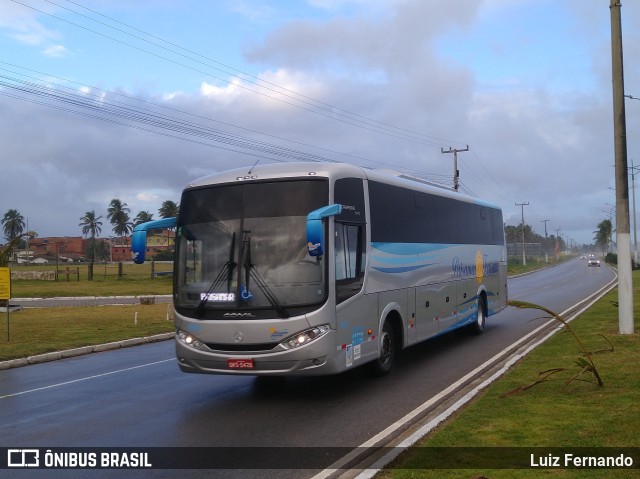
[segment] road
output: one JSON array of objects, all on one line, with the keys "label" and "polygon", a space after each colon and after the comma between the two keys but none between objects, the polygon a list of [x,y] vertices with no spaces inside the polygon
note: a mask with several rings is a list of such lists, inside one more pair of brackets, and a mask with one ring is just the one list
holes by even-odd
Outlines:
[{"label": "road", "polygon": [[[428,341],[404,351],[392,374],[375,380],[362,368],[341,375],[321,378],[262,378],[223,376],[189,375],[179,372],[174,358],[173,343],[169,341],[7,370],[0,372],[0,447],[83,448],[118,447],[142,448],[149,447],[241,447],[248,463],[265,450],[251,448],[276,447],[270,451],[277,467],[295,466],[298,458],[316,454],[327,455],[327,465],[351,449],[361,445],[544,322],[535,311],[508,309],[488,319],[485,334],[477,336],[456,333]],[[509,298],[539,303],[560,313],[613,280],[616,275],[607,267],[589,268],[579,259],[509,281]],[[122,471],[110,470],[10,470],[2,472],[4,477],[122,477]],[[274,477],[257,469],[248,471],[228,470],[191,470],[179,473],[180,477]],[[145,471],[127,471],[127,477],[176,477],[176,470],[154,469]],[[307,468],[300,470],[278,469],[277,477],[311,477],[319,471]],[[225,449],[211,449],[209,454],[226,455]]]}]

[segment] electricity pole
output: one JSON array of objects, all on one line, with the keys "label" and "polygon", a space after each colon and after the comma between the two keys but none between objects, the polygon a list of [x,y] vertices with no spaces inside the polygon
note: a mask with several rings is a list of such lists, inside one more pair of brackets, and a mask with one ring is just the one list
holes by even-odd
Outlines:
[{"label": "electricity pole", "polygon": [[618,296],[619,334],[634,334],[633,297],[630,234],[629,207],[626,127],[624,96],[623,57],[621,23],[621,0],[610,0],[611,34],[612,65],[613,107],[614,119],[615,180],[616,194],[616,235],[618,250]]},{"label": "electricity pole", "polygon": [[450,146],[448,152],[441,148],[441,154],[449,153],[447,154],[453,153],[454,161],[454,172],[453,174],[454,190],[458,192],[459,184],[459,172],[457,164],[457,153],[462,152],[469,151],[468,144],[465,149],[452,149]]},{"label": "electricity pole", "polygon": [[632,184],[632,188],[631,186],[632,192],[633,214],[634,236],[634,263],[638,264],[638,254],[637,235],[636,212],[635,186],[635,173],[636,169],[640,169],[639,167],[635,167],[633,159],[631,159],[632,165],[630,169],[631,170]]},{"label": "electricity pole", "polygon": [[526,266],[525,242],[525,233],[524,212],[524,206],[528,206],[530,202],[525,202],[527,203],[516,203],[516,206],[521,206],[522,216],[522,252],[523,266]]},{"label": "electricity pole", "polygon": [[551,221],[547,219],[546,220],[542,220],[540,221],[544,223],[545,231],[545,260],[547,264],[549,262],[548,257],[548,241],[547,226],[547,222]]}]

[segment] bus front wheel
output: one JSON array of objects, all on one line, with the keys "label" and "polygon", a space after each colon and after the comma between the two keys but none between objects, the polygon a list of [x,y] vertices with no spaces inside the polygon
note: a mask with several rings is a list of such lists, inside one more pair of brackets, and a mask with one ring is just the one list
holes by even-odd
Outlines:
[{"label": "bus front wheel", "polygon": [[383,376],[389,373],[391,370],[395,360],[397,344],[394,329],[390,321],[387,319],[384,324],[382,330],[379,340],[380,349],[378,358],[372,363],[373,371],[376,376]]}]

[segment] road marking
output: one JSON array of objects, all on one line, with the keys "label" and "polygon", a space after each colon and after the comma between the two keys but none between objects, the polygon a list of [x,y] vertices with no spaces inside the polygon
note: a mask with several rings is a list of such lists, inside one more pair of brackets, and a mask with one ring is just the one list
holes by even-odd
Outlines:
[{"label": "road marking", "polygon": [[[347,464],[361,455],[363,449],[374,447],[411,421],[421,413],[446,397],[470,379],[477,375],[484,369],[496,363],[513,350],[551,324],[558,321],[552,318],[519,340],[455,382],[382,431],[363,443],[322,471],[310,479],[326,479],[334,476]],[[481,391],[505,373],[515,363],[559,331],[563,329],[563,325],[559,325],[549,333],[533,344],[528,346],[525,351],[509,358],[501,368],[492,375],[456,401],[453,405],[403,440],[383,457],[355,476],[355,479],[371,479],[387,464],[430,432],[439,424],[467,403]],[[580,301],[560,314],[569,323],[589,308],[616,285],[617,277],[591,296]],[[572,311],[571,317],[564,317]]]},{"label": "road marking", "polygon": [[42,387],[20,392],[0,396],[0,400],[5,399],[49,389],[98,378],[142,368],[176,360],[175,358],[170,358],[145,364],[100,374],[54,384]]}]

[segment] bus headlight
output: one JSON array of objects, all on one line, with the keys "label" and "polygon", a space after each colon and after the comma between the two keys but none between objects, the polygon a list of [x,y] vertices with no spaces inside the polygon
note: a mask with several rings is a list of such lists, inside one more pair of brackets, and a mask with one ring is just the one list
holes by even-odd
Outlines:
[{"label": "bus headlight", "polygon": [[177,339],[184,344],[195,349],[199,349],[203,344],[193,336],[183,331],[178,331],[177,335]]},{"label": "bus headlight", "polygon": [[307,344],[315,340],[324,335],[330,331],[329,325],[323,325],[321,326],[315,327],[296,334],[288,338],[281,342],[281,345],[287,349],[294,349]]}]

